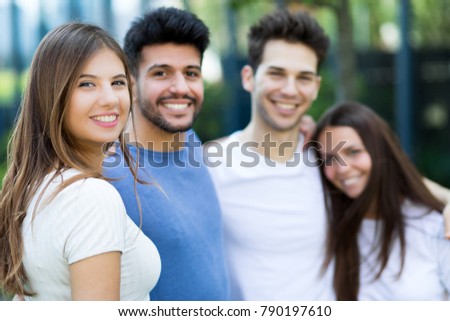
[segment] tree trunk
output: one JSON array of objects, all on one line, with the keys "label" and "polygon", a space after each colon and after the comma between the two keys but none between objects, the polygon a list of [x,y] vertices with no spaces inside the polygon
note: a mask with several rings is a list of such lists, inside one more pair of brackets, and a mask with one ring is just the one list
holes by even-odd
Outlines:
[{"label": "tree trunk", "polygon": [[339,77],[339,82],[337,82],[337,96],[339,100],[345,99],[349,100],[353,100],[357,99],[356,76],[357,72],[356,67],[356,57],[353,39],[353,23],[350,10],[349,0],[340,0],[340,5],[336,6],[336,11],[338,27],[338,36],[337,49]]}]

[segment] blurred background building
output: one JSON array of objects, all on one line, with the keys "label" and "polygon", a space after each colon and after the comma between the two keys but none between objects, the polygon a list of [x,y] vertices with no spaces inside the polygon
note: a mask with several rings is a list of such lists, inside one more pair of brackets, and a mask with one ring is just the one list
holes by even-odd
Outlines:
[{"label": "blurred background building", "polygon": [[236,0],[10,0],[0,0],[0,127],[0,179],[5,169],[6,144],[20,101],[32,55],[42,37],[52,28],[67,21],[76,20],[97,24],[106,29],[121,43],[132,20],[146,11],[161,6],[174,6],[192,11],[211,28],[212,43],[206,54],[203,67],[205,82],[205,105],[195,126],[203,141],[219,138],[245,126],[250,116],[249,95],[241,89],[239,72],[246,61],[246,36],[249,26],[263,15],[281,7],[308,10],[318,19],[332,39],[331,51],[321,71],[322,79],[321,93],[309,113],[316,118],[329,106],[342,99],[357,99],[370,106],[391,124],[398,134],[402,144],[422,173],[433,180],[450,187],[450,127],[449,123],[450,101],[450,0]]}]

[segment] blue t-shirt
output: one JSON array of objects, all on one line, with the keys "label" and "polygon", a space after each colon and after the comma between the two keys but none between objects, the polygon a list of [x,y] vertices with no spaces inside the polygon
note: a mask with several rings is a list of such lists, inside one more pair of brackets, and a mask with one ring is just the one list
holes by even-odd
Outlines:
[{"label": "blue t-shirt", "polygon": [[[176,152],[157,152],[144,148],[139,148],[139,177],[152,184],[150,185],[137,184],[137,192],[141,203],[142,213],[142,231],[153,241],[160,253],[162,268],[160,278],[156,286],[150,293],[151,300],[228,300],[228,281],[223,246],[221,212],[215,189],[207,169],[202,160],[202,149],[200,141],[193,131],[187,131],[186,142],[183,148]],[[111,182],[122,196],[128,214],[139,227],[141,221],[135,194],[133,176],[124,161],[123,154],[120,152],[104,161],[104,173],[106,177],[119,179]],[[138,147],[129,146],[132,155],[136,160]]]}]

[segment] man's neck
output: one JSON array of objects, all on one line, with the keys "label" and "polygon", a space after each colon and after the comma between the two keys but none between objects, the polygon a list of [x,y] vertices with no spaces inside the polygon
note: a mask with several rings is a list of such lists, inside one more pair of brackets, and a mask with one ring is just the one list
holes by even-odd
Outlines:
[{"label": "man's neck", "polygon": [[126,138],[128,143],[136,144],[140,147],[159,152],[174,152],[179,150],[183,147],[185,142],[186,132],[173,133],[165,131],[144,119],[139,120],[137,116],[134,122],[134,126],[130,123],[126,129]]},{"label": "man's neck", "polygon": [[287,131],[277,131],[264,125],[258,125],[251,121],[248,126],[241,132],[238,138],[241,143],[250,142],[257,143],[256,151],[260,154],[270,159],[270,160],[283,163],[292,159],[299,143],[299,131],[297,127]]}]

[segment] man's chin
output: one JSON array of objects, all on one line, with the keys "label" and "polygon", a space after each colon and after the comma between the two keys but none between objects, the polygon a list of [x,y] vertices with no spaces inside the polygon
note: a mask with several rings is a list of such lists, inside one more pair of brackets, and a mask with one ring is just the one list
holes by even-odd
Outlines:
[{"label": "man's chin", "polygon": [[192,128],[196,119],[195,115],[190,121],[182,123],[174,123],[166,121],[163,122],[159,124],[161,129],[167,132],[172,133],[186,132]]},{"label": "man's chin", "polygon": [[192,128],[193,124],[193,123],[182,125],[174,125],[166,123],[164,124],[160,124],[159,128],[160,127],[163,130],[167,132],[175,134],[176,133],[183,132],[187,131]]},{"label": "man's chin", "polygon": [[190,127],[178,127],[174,128],[176,127],[166,128],[161,128],[167,132],[171,133],[176,134],[176,133],[185,132],[192,128],[192,126],[188,126]]},{"label": "man's chin", "polygon": [[195,114],[191,119],[184,119],[184,121],[181,121],[181,118],[177,123],[177,119],[171,121],[163,117],[147,117],[147,119],[155,125],[162,130],[166,132],[176,134],[174,133],[184,132],[192,128],[196,118]]}]

